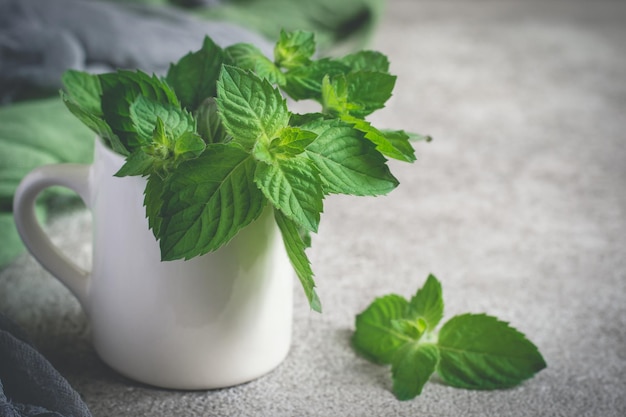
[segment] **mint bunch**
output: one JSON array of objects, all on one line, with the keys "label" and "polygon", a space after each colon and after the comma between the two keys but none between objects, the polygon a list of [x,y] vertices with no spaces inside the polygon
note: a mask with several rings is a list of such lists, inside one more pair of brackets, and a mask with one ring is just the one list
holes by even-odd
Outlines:
[{"label": "mint bunch", "polygon": [[369,307],[356,317],[356,329],[352,340],[355,350],[370,360],[378,363],[391,365],[394,395],[401,400],[409,400],[419,395],[432,374],[436,372],[444,382],[452,386],[467,389],[488,390],[512,387],[531,377],[547,366],[535,345],[517,330],[494,317],[483,314],[465,314],[456,316],[447,321],[439,330],[435,330],[443,317],[444,306],[441,285],[435,276],[430,275],[424,284],[410,300],[398,295],[392,294],[376,299]]},{"label": "mint bunch", "polygon": [[[375,196],[387,194],[399,184],[387,165],[387,157],[409,162],[416,160],[411,141],[430,139],[420,135],[410,135],[401,130],[380,130],[364,118],[384,106],[392,93],[396,78],[389,73],[389,62],[383,54],[372,51],[362,51],[339,58],[313,59],[316,47],[313,33],[281,32],[272,60],[251,44],[236,44],[223,49],[207,37],[199,51],[190,53],[171,65],[164,79],[138,71],[121,71],[99,75],[69,70],[63,77],[65,88],[61,95],[69,110],[102,138],[111,149],[126,157],[126,162],[116,176],[146,176],[145,205],[149,226],[158,240],[163,260],[188,259],[216,250],[227,243],[243,228],[258,218],[268,204],[272,206],[289,257],[301,282],[312,309],[322,311],[309,260],[305,252],[310,240],[309,234],[318,230],[324,197],[330,194]],[[300,114],[290,112],[283,94],[297,100],[313,100],[320,104],[319,112]]]}]

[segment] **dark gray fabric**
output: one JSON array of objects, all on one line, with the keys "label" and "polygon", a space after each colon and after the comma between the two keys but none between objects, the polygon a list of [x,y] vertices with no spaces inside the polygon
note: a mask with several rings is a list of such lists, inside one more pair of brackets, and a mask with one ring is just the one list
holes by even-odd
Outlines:
[{"label": "dark gray fabric", "polygon": [[109,71],[118,68],[140,69],[150,73],[162,74],[174,62],[190,51],[199,49],[205,35],[209,35],[216,43],[225,46],[238,42],[252,42],[269,55],[272,51],[272,44],[260,36],[240,26],[224,22],[202,20],[175,8],[164,5],[128,4],[89,0],[0,0],[0,101],[5,103],[26,95],[32,90],[59,89],[62,72],[70,68],[95,72]]},{"label": "dark gray fabric", "polygon": [[91,413],[79,395],[45,358],[28,342],[24,334],[17,326],[0,313],[0,417],[29,417],[33,416],[50,417],[90,417]]}]

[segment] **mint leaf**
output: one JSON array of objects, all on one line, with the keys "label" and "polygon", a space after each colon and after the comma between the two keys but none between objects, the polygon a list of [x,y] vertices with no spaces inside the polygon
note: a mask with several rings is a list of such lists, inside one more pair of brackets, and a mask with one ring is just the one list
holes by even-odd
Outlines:
[{"label": "mint leaf", "polygon": [[342,74],[331,79],[327,74],[322,80],[321,93],[322,98],[323,112],[332,116],[348,115],[350,111],[348,100],[348,89],[347,80],[344,74]]},{"label": "mint leaf", "polygon": [[281,30],[280,36],[274,50],[274,58],[277,65],[289,69],[296,68],[307,65],[311,62],[311,58],[315,52],[316,46],[313,32],[297,31],[288,32]]},{"label": "mint leaf", "polygon": [[160,117],[157,116],[155,123],[156,123],[152,134],[152,138],[149,144],[140,148],[145,152],[157,160],[160,160],[160,164],[168,163],[168,164],[172,162],[173,146],[174,139],[171,132],[166,132],[165,125]]},{"label": "mint leaf", "polygon": [[383,108],[386,102],[390,97],[396,81],[396,77],[385,73],[369,71],[357,71],[359,72],[350,73],[331,78],[327,76],[323,81],[322,88],[322,104],[326,113],[341,115],[346,114],[361,118],[366,116],[379,109]]},{"label": "mint leaf", "polygon": [[358,117],[363,117],[372,113],[376,110],[383,108],[386,102],[391,96],[396,80],[396,76],[385,73],[370,71],[358,71],[346,75],[348,86],[348,99],[351,105],[357,108],[350,109],[352,114]]},{"label": "mint leaf", "polygon": [[150,144],[153,134],[158,119],[162,120],[165,129],[166,135],[176,138],[184,133],[195,129],[195,122],[191,114],[177,106],[169,104],[164,104],[143,96],[138,96],[134,102],[129,106],[129,115],[135,130],[143,143]]},{"label": "mint leaf", "polygon": [[183,160],[197,157],[206,149],[206,145],[203,139],[197,134],[194,132],[189,131],[185,132],[175,140],[174,147],[174,155],[176,160]]},{"label": "mint leaf", "polygon": [[397,399],[402,400],[408,400],[412,399],[421,393],[424,386],[434,372],[439,360],[439,351],[436,345],[428,343],[423,344],[413,343],[406,343],[395,353],[392,359],[392,369],[393,391]]},{"label": "mint leaf", "polygon": [[414,150],[408,141],[400,141],[395,135],[390,140],[384,133],[377,129],[368,122],[362,119],[349,115],[342,115],[340,119],[352,125],[356,129],[364,133],[365,137],[366,138],[376,145],[376,149],[384,155],[388,157],[407,162],[412,162],[416,159],[415,157]]},{"label": "mint leaf", "polygon": [[391,320],[390,324],[393,329],[413,339],[418,340],[422,337],[427,327],[426,321],[421,318],[413,319],[403,319],[399,319]]},{"label": "mint leaf", "polygon": [[158,103],[179,106],[178,100],[173,90],[164,82],[155,76],[151,77],[140,71],[134,72],[121,70],[117,72],[99,75],[103,93],[101,102],[104,119],[120,140],[127,152],[132,152],[136,147],[146,145],[149,140],[145,135],[141,135],[137,132],[136,127],[130,116],[130,107],[140,96]]},{"label": "mint leaf", "polygon": [[227,55],[227,64],[246,70],[250,70],[257,74],[260,78],[266,78],[271,84],[284,85],[286,82],[285,76],[279,68],[256,47],[247,43],[237,43],[226,48],[225,51]]},{"label": "mint leaf", "polygon": [[163,204],[164,179],[159,175],[149,175],[144,194],[144,205],[146,209],[146,216],[148,219],[149,227],[153,232],[154,235],[157,239],[160,235],[160,229],[163,219],[160,215]]},{"label": "mint leaf", "polygon": [[439,374],[446,383],[458,387],[472,389],[493,389],[511,387],[531,377],[537,372],[546,367],[546,363],[535,345],[520,332],[494,317],[481,314],[465,314],[453,318],[440,329],[438,342],[441,358],[437,369]]},{"label": "mint leaf", "polygon": [[375,51],[363,50],[365,51],[359,51],[345,56],[338,60],[342,63],[349,67],[352,72],[359,71],[373,71],[387,73],[389,69],[389,62],[387,57],[382,53]]},{"label": "mint leaf", "polygon": [[321,313],[322,309],[320,300],[315,290],[315,283],[313,279],[313,272],[311,268],[309,259],[306,255],[305,251],[307,244],[302,238],[298,226],[278,210],[275,210],[275,218],[281,232],[287,253],[291,263],[294,268],[303,288],[311,309]]},{"label": "mint leaf", "polygon": [[204,153],[197,158],[182,162],[178,167],[166,180],[163,194],[164,202],[160,214],[163,219],[159,235],[161,251],[163,260],[188,259],[217,249],[226,243],[242,228],[258,218],[262,211],[265,200],[253,181],[255,162],[248,153],[235,144],[214,144],[208,146]]},{"label": "mint leaf", "polygon": [[114,175],[118,177],[133,176],[147,176],[153,172],[154,158],[147,154],[141,149],[137,149],[127,157],[125,163]]},{"label": "mint leaf", "polygon": [[311,99],[321,101],[322,97],[322,81],[325,76],[333,77],[334,76],[347,73],[350,69],[348,66],[338,61],[327,58],[323,58],[313,62],[309,65],[294,68],[285,73],[286,83],[282,88],[289,96],[295,100],[300,100]]},{"label": "mint leaf", "polygon": [[295,223],[309,231],[316,232],[320,221],[320,214],[323,208],[323,193],[319,174],[313,165],[308,159],[300,157],[294,157],[289,159],[277,159],[272,163],[259,162],[255,171],[254,180],[263,193],[271,203]]},{"label": "mint leaf", "polygon": [[[137,100],[130,108],[131,118],[142,136],[147,135],[147,130],[151,124],[154,123],[150,141],[146,140],[147,144],[135,150],[127,159],[125,165],[115,174],[116,176],[162,174],[169,172],[175,165],[181,161],[199,156],[204,150],[206,146],[204,141],[199,135],[192,131],[194,121],[187,112],[179,108],[170,108],[143,98],[139,96]],[[160,115],[166,117],[169,124],[167,128]],[[157,118],[153,122],[151,118]]]},{"label": "mint leaf", "polygon": [[291,113],[289,122],[289,126],[298,127],[304,126],[303,125],[328,119],[328,117],[322,113],[304,113],[306,114]]},{"label": "mint leaf", "polygon": [[413,342],[413,338],[398,330],[392,325],[393,321],[405,318],[408,312],[409,304],[405,298],[395,294],[391,294],[376,299],[370,306],[356,317],[356,330],[352,339],[353,347],[362,355],[373,361],[386,364],[391,363],[395,354],[401,346],[408,342]]},{"label": "mint leaf", "polygon": [[274,156],[270,150],[270,145],[263,141],[258,141],[253,148],[251,153],[256,160],[271,165],[275,163],[275,159]]},{"label": "mint leaf", "polygon": [[324,190],[328,193],[338,193],[365,196],[372,196],[386,194],[392,190],[398,185],[398,181],[390,172],[385,159],[375,148],[373,144],[364,138],[360,132],[356,131],[349,125],[338,120],[321,120],[303,126],[303,129],[309,130],[319,135],[316,140],[307,146],[306,153],[319,171],[324,184]]},{"label": "mint leaf", "polygon": [[217,100],[218,108],[224,126],[235,142],[240,143],[245,149],[251,149],[257,140],[268,143],[277,136],[282,129],[288,125],[289,115],[285,101],[279,91],[271,86],[267,80],[263,80],[251,73],[235,67],[224,66],[218,82],[218,96]]},{"label": "mint leaf", "polygon": [[[411,144],[411,141],[419,140],[416,136],[412,136],[405,132],[401,130],[396,131],[390,130],[383,130],[381,132],[390,144],[397,150],[406,158],[414,158],[411,160],[415,160],[414,149]],[[424,140],[429,141],[428,137],[423,137]]]},{"label": "mint leaf", "polygon": [[97,134],[107,145],[115,151],[123,155],[129,155],[127,151],[109,125],[104,121],[101,103],[102,88],[98,76],[84,72],[73,70],[68,70],[63,74],[62,79],[66,92],[62,91],[60,93],[62,99],[68,110],[84,124]]},{"label": "mint leaf", "polygon": [[355,350],[374,362],[392,365],[393,391],[398,399],[407,400],[419,395],[432,373],[436,371],[446,383],[453,386],[470,389],[495,389],[512,387],[529,378],[547,365],[535,346],[523,334],[496,318],[482,314],[467,314],[454,317],[443,325],[438,334],[434,329],[443,316],[443,305],[441,285],[435,276],[430,276],[409,302],[399,295],[392,294],[378,298],[363,312],[356,316],[356,329],[352,339]]},{"label": "mint leaf", "polygon": [[205,37],[202,47],[199,51],[191,53],[185,56],[175,64],[171,65],[166,76],[166,80],[174,89],[183,106],[193,112],[205,98],[216,96],[216,83],[219,76],[224,58],[224,53],[221,48],[214,43],[209,37]]},{"label": "mint leaf", "polygon": [[409,136],[401,131],[391,131],[384,134],[362,118],[383,106],[389,98],[395,84],[395,76],[380,72],[366,71],[360,71],[351,73],[343,74],[333,77],[326,75],[322,78],[321,89],[321,101],[324,113],[341,119],[348,123],[352,124],[354,128],[364,133],[366,138],[375,144],[379,152],[389,157],[409,162],[415,160],[414,151],[408,140]]},{"label": "mint leaf", "polygon": [[292,157],[302,153],[317,137],[317,134],[300,128],[287,126],[280,132],[279,137],[273,140],[270,145],[270,152],[276,156],[281,156]]},{"label": "mint leaf", "polygon": [[443,311],[444,307],[441,284],[434,275],[430,274],[423,287],[419,289],[415,295],[409,302],[410,306],[409,313],[412,318],[421,318],[425,321],[428,331],[433,331],[443,317]]},{"label": "mint leaf", "polygon": [[[119,70],[116,72],[97,75],[101,84],[103,96],[121,87],[125,90],[119,98],[128,105],[134,101],[139,94],[161,103],[166,103],[176,105],[180,104],[174,90],[165,82],[155,75],[151,76],[141,71]],[[129,96],[132,99],[128,100]]]},{"label": "mint leaf", "polygon": [[219,116],[216,99],[211,97],[204,100],[198,108],[196,113],[197,131],[206,143],[221,143],[227,141],[227,133]]},{"label": "mint leaf", "polygon": [[100,136],[107,145],[116,152],[122,155],[129,155],[129,153],[118,137],[112,130],[110,126],[104,121],[102,117],[95,114],[82,107],[71,97],[62,91],[61,92],[61,97],[68,110],[84,124],[99,136]]},{"label": "mint leaf", "polygon": [[62,76],[62,82],[68,94],[76,104],[86,111],[96,116],[102,116],[101,101],[102,90],[98,76],[84,72],[73,70],[66,70]]}]

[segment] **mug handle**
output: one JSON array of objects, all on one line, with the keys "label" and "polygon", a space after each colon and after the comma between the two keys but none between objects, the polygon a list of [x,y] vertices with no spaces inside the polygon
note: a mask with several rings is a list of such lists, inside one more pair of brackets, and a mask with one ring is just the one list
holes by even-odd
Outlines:
[{"label": "mug handle", "polygon": [[14,219],[18,232],[26,247],[38,262],[68,288],[78,299],[82,306],[86,308],[89,273],[81,268],[71,261],[53,244],[40,225],[35,214],[35,204],[37,196],[46,188],[53,186],[63,186],[76,192],[89,208],[89,181],[90,165],[78,164],[58,164],[39,167],[27,174],[20,183],[14,195],[13,208]]}]

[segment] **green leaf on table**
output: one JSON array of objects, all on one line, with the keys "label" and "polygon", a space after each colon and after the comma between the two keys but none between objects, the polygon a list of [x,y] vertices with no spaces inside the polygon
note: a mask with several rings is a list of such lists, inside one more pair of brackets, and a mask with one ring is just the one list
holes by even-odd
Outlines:
[{"label": "green leaf on table", "polygon": [[363,134],[340,120],[319,120],[303,126],[303,129],[309,130],[320,136],[306,148],[306,154],[317,167],[324,183],[324,190],[328,193],[337,193],[364,196],[371,196],[387,194],[398,185],[398,181],[391,173],[386,163],[386,159],[377,151],[372,143],[364,138]]},{"label": "green leaf on table", "polygon": [[296,68],[310,64],[313,55],[316,49],[316,45],[313,33],[304,31],[296,31],[288,32],[281,30],[280,36],[274,50],[274,59],[277,66],[289,69]]},{"label": "green leaf on table", "polygon": [[318,227],[323,206],[323,200],[324,196],[318,171],[308,159],[298,156],[288,159],[276,159],[270,164],[263,162],[258,163],[254,177],[255,182],[269,201],[286,216],[300,226],[309,231],[316,232]]},{"label": "green leaf on table", "polygon": [[229,241],[239,230],[260,216],[265,203],[263,195],[255,185],[253,180],[256,163],[251,155],[235,144],[212,144],[197,158],[182,162],[176,171],[170,174],[164,185],[163,197],[164,201],[160,214],[163,219],[159,234],[161,251],[163,260],[188,259],[217,249]]},{"label": "green leaf on table", "polygon": [[386,364],[391,363],[395,354],[401,346],[408,342],[415,340],[392,325],[392,321],[405,319],[409,308],[409,302],[402,296],[391,294],[376,299],[370,306],[356,317],[356,329],[352,339],[353,347],[362,355],[373,361]]},{"label": "green leaf on table", "polygon": [[275,209],[275,218],[282,235],[286,251],[292,265],[293,266],[300,281],[310,306],[313,310],[321,313],[322,309],[320,300],[315,290],[315,283],[313,279],[313,272],[311,268],[309,259],[306,255],[305,250],[308,246],[306,242],[302,238],[298,225],[283,214],[280,210]]},{"label": "green leaf on table", "polygon": [[393,391],[397,399],[404,401],[412,399],[421,393],[424,386],[428,381],[434,372],[439,360],[439,351],[436,345],[428,343],[406,343],[394,353],[391,364],[392,368]]},{"label": "green leaf on table", "polygon": [[270,59],[264,55],[262,51],[255,46],[247,43],[237,43],[226,48],[225,51],[227,58],[227,64],[238,67],[245,70],[250,70],[257,74],[260,78],[266,78],[271,84],[284,85],[286,81],[285,77],[281,70]]},{"label": "green leaf on table", "polygon": [[513,387],[547,366],[536,347],[522,334],[505,323],[493,317],[482,314],[467,314],[454,317],[445,324],[438,333],[434,330],[444,314],[441,284],[434,275],[429,275],[425,283],[409,301],[398,295],[392,294],[375,299],[366,310],[356,316],[356,327],[353,337],[353,345],[356,351],[375,363],[392,364],[393,392],[399,400],[407,400],[419,395],[433,372],[437,372],[445,383],[453,386],[470,389],[497,389]]},{"label": "green leaf on table", "polygon": [[391,327],[395,330],[415,340],[419,340],[427,329],[427,325],[425,321],[421,318],[413,319],[409,319],[403,318],[401,319],[395,319],[391,321]]},{"label": "green leaf on table", "polygon": [[507,323],[485,314],[465,314],[451,318],[440,330],[438,344],[441,356],[437,370],[443,380],[453,386],[471,389],[494,389],[512,387],[531,377],[547,366],[535,345],[522,334]]},{"label": "green leaf on table", "polygon": [[216,93],[216,83],[219,76],[224,58],[224,53],[222,49],[212,41],[209,37],[205,37],[201,50],[187,54],[176,63],[171,65],[168,71],[166,78],[167,82],[173,87],[182,105],[190,111],[196,110],[201,103],[208,97],[215,97]]},{"label": "green leaf on table", "polygon": [[269,144],[289,122],[289,114],[285,101],[279,91],[271,86],[267,80],[262,79],[250,72],[232,66],[224,66],[218,82],[218,96],[217,100],[218,108],[222,121],[228,133],[233,137],[233,141],[240,144],[246,149],[251,149],[258,140]]},{"label": "green leaf on table", "polygon": [[412,318],[421,318],[425,321],[428,331],[433,331],[443,317],[444,307],[441,284],[434,275],[430,274],[423,287],[419,289],[415,295],[411,298],[410,302],[409,313]]}]

